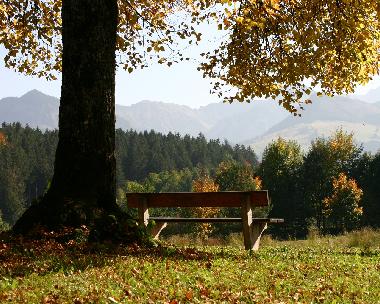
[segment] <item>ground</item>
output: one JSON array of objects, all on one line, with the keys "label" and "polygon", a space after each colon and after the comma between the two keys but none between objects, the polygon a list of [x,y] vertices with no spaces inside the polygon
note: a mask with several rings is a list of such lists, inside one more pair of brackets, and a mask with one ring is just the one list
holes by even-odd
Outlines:
[{"label": "ground", "polygon": [[380,295],[380,231],[366,230],[339,237],[312,237],[308,240],[281,242],[265,238],[261,250],[256,253],[244,251],[240,246],[240,238],[232,237],[224,244],[213,246],[202,246],[170,245],[166,243],[150,249],[142,248],[136,244],[126,247],[109,244],[88,244],[82,242],[83,232],[78,230],[68,235],[45,234],[44,240],[9,239],[6,234],[2,235],[0,243],[0,303],[182,303],[324,303],[379,303]]}]

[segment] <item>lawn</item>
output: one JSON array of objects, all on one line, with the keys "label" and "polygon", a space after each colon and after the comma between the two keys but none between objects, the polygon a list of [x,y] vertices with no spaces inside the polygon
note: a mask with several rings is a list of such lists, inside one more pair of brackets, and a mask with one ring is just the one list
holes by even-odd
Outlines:
[{"label": "lawn", "polygon": [[305,241],[292,241],[282,242],[265,239],[259,252],[253,253],[236,246],[174,246],[166,243],[155,248],[145,249],[138,246],[120,247],[109,245],[85,245],[73,239],[67,240],[46,236],[45,241],[6,240],[0,241],[0,303],[259,303],[380,303],[380,232],[365,230],[340,237],[314,237]]}]

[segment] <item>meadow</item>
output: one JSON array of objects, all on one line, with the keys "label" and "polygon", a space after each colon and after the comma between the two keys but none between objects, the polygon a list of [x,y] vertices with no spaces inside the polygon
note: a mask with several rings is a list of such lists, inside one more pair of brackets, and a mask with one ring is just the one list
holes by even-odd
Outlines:
[{"label": "meadow", "polygon": [[279,241],[264,236],[259,252],[248,252],[242,249],[240,235],[235,235],[223,241],[210,239],[207,243],[201,243],[182,237],[173,238],[166,240],[154,248],[144,248],[135,244],[131,246],[118,246],[110,244],[89,244],[82,242],[80,233],[68,240],[64,235],[50,235],[46,233],[44,240],[36,240],[10,239],[5,233],[0,236],[0,303],[204,303],[380,303],[380,231],[364,229],[363,230],[335,237],[322,237],[311,233],[307,240]]}]

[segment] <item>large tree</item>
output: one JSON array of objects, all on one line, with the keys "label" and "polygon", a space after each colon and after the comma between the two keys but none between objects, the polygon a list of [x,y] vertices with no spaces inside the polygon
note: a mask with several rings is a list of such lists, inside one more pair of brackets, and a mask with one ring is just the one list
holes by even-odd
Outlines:
[{"label": "large tree", "polygon": [[[7,66],[28,74],[54,79],[57,71],[62,71],[62,83],[59,130],[59,142],[56,156],[54,176],[49,190],[40,203],[30,208],[14,228],[22,233],[38,223],[52,227],[63,224],[68,225],[91,224],[97,218],[110,213],[119,213],[115,201],[114,112],[115,54],[121,55],[119,64],[131,72],[136,68],[145,66],[150,59],[167,64],[184,59],[175,43],[176,37],[197,42],[202,36],[192,26],[206,20],[216,24],[225,31],[221,44],[215,51],[206,53],[201,68],[205,75],[215,79],[214,88],[228,100],[249,100],[256,95],[277,98],[280,104],[292,112],[296,111],[296,105],[305,101],[312,88],[319,87],[322,93],[333,94],[352,91],[357,84],[367,82],[379,69],[379,22],[380,6],[377,0],[329,0],[319,1],[259,0],[255,1],[199,0],[61,0],[1,0],[0,5],[0,42],[7,51],[5,62]],[[221,85],[236,87],[232,95],[224,94]]]}]

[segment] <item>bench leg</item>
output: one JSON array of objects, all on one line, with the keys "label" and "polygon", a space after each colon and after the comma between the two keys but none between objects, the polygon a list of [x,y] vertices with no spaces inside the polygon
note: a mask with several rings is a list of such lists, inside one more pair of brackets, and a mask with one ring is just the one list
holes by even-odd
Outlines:
[{"label": "bench leg", "polygon": [[146,198],[142,198],[141,201],[141,203],[138,211],[139,215],[139,225],[143,225],[146,226],[148,225],[149,217],[149,211],[148,207],[147,200]]},{"label": "bench leg", "polygon": [[252,207],[249,196],[246,196],[242,202],[241,212],[242,218],[243,232],[244,242],[244,246],[246,250],[252,250],[255,242],[253,232]]},{"label": "bench leg", "polygon": [[153,238],[156,240],[158,240],[160,234],[163,229],[167,226],[167,222],[158,222],[160,223],[156,223],[156,224],[152,229],[151,233]]},{"label": "bench leg", "polygon": [[252,228],[253,236],[253,245],[252,249],[253,251],[257,251],[259,248],[261,238],[262,234],[267,228],[267,223],[255,223]]}]

